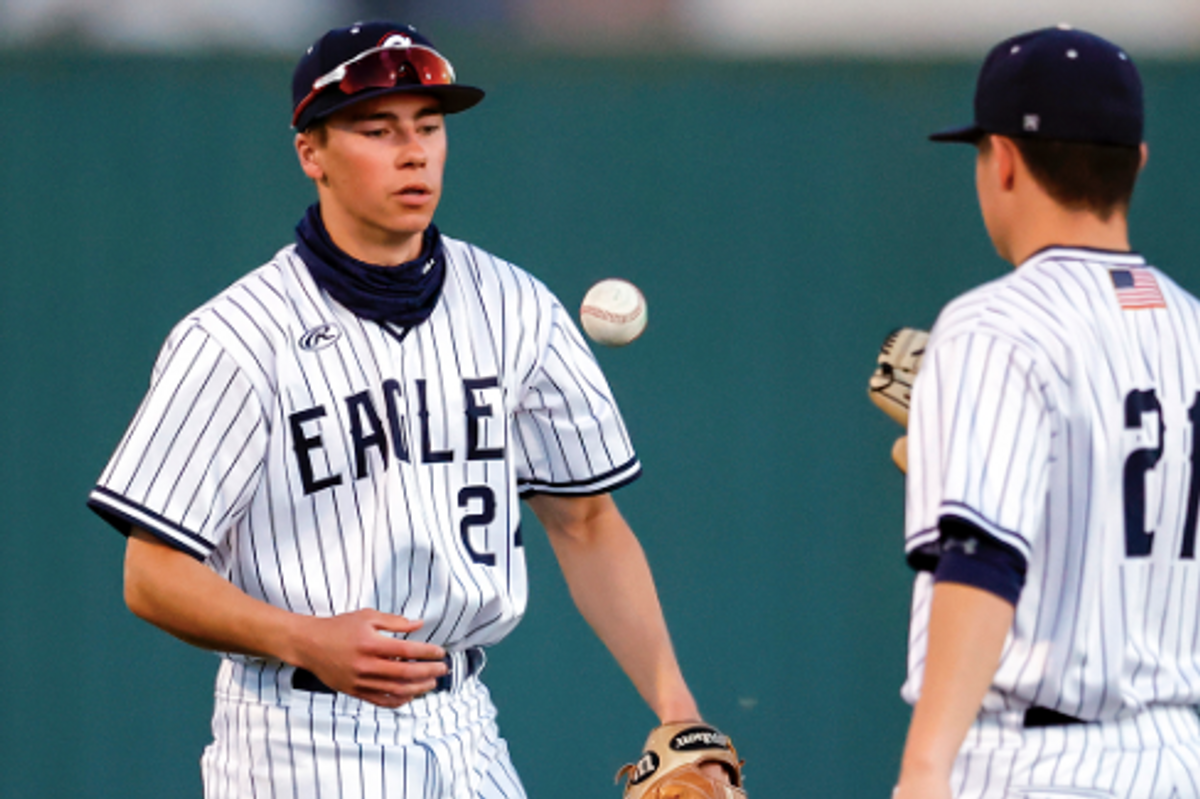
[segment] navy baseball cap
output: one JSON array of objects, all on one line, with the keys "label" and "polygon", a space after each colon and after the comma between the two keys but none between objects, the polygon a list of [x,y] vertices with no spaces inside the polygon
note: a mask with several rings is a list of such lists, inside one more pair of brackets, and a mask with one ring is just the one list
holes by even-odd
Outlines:
[{"label": "navy baseball cap", "polygon": [[1093,34],[1062,26],[1025,33],[1005,40],[991,50],[980,71],[974,101],[975,121],[972,125],[936,132],[929,137],[932,141],[976,143],[987,134],[1137,147],[1142,142],[1144,118],[1142,83],[1132,59],[1118,46]]},{"label": "navy baseball cap", "polygon": [[453,67],[428,39],[411,26],[387,21],[375,21],[329,30],[304,53],[293,72],[293,128],[299,131],[345,107],[369,98],[396,92],[427,94],[439,98],[444,113],[457,113],[476,105],[484,96],[483,90],[457,83]]}]

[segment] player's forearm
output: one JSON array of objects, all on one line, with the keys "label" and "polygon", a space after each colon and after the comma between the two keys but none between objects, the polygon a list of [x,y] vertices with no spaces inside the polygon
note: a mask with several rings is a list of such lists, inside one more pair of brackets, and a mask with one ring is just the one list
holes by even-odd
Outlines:
[{"label": "player's forearm", "polygon": [[606,497],[597,514],[560,527],[551,520],[543,519],[564,575],[578,609],[618,662],[652,710],[665,722],[700,719],[694,699],[687,687],[675,656],[650,569],[641,546],[613,503]]},{"label": "player's forearm", "polygon": [[581,613],[621,666],[645,700],[663,722],[699,719],[698,709],[685,683],[675,655],[648,565],[639,544],[630,532],[616,532],[586,544],[573,541],[560,541],[556,551],[574,600]]},{"label": "player's forearm", "polygon": [[286,660],[290,660],[297,616],[252,598],[196,560],[154,539],[147,533],[136,531],[127,544],[125,567],[125,600],[133,614],[193,645],[210,650]]},{"label": "player's forearm", "polygon": [[972,586],[943,582],[934,587],[929,626],[929,639],[921,694],[913,713],[901,767],[901,783],[931,776],[948,779],[954,760],[992,682],[1013,617],[1013,606],[995,595]]}]

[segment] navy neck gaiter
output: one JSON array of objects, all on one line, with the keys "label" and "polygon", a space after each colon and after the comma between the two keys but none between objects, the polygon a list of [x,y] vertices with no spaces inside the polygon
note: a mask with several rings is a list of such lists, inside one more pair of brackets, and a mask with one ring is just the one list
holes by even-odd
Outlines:
[{"label": "navy neck gaiter", "polygon": [[437,227],[431,224],[424,233],[421,253],[416,259],[394,266],[373,265],[352,258],[332,242],[323,224],[318,203],[313,203],[296,227],[297,250],[318,285],[338,302],[362,318],[380,323],[391,323],[407,328],[415,327],[427,319],[438,302],[445,277],[445,253]]}]

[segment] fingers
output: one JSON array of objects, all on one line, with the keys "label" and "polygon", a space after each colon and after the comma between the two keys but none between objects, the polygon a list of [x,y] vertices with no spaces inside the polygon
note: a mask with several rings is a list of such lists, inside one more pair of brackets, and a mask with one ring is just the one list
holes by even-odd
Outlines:
[{"label": "fingers", "polygon": [[439,663],[445,659],[447,653],[442,647],[430,643],[397,638],[384,634],[377,634],[377,639],[364,646],[364,651],[382,658],[397,661],[430,661]]},{"label": "fingers", "polygon": [[409,660],[377,659],[362,671],[362,680],[378,681],[386,691],[386,685],[402,686],[432,684],[449,671],[445,660]]},{"label": "fingers", "polygon": [[390,690],[376,689],[367,689],[348,691],[346,694],[378,706],[393,709],[398,708],[424,695],[431,693],[437,685],[432,682],[426,687],[399,690],[393,686],[389,686]]},{"label": "fingers", "polygon": [[719,762],[706,762],[699,765],[700,771],[713,780],[729,784],[733,784],[733,780],[731,780],[729,771],[725,765]]},{"label": "fingers", "polygon": [[409,634],[421,628],[424,623],[420,620],[413,620],[402,616],[375,611],[360,611],[370,625],[379,635],[377,640],[373,641],[371,651],[377,652],[380,656],[400,660],[419,660],[442,661],[446,656],[446,652],[442,647],[430,643],[393,637],[387,633]]},{"label": "fingers", "polygon": [[435,688],[440,677],[447,673],[446,652],[441,646],[394,637],[420,629],[421,622],[368,609],[330,617],[307,619],[305,626],[304,645],[297,654],[296,665],[312,671],[333,690],[387,707],[396,707]]},{"label": "fingers", "polygon": [[377,629],[397,633],[410,633],[419,629],[424,623],[418,619],[409,619],[403,616],[376,611],[369,611],[372,625]]},{"label": "fingers", "polygon": [[448,672],[447,665],[443,660],[431,661],[427,660],[399,661],[388,659],[377,659],[364,667],[347,693],[369,702],[385,707],[395,708],[436,689],[440,678]]},{"label": "fingers", "polygon": [[420,627],[420,622],[413,623],[401,617],[382,615],[388,618],[373,622],[374,638],[361,650],[365,658],[357,663],[357,686],[364,690],[413,696],[433,690],[438,679],[448,672],[447,653],[442,647],[431,643],[392,637],[391,633]]},{"label": "fingers", "polygon": [[384,707],[398,707],[415,698],[435,690],[439,680],[449,671],[445,660],[401,660],[364,654],[356,658],[343,669],[333,671],[326,683],[338,691]]},{"label": "fingers", "polygon": [[379,692],[363,692],[351,694],[357,698],[375,705],[391,709],[396,709],[406,704],[417,697],[413,696]]}]

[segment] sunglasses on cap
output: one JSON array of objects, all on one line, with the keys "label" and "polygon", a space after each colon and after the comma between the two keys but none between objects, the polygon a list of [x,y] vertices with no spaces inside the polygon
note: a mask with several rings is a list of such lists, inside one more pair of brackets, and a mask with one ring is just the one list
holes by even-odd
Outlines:
[{"label": "sunglasses on cap", "polygon": [[295,108],[292,123],[294,127],[305,108],[324,91],[334,86],[347,96],[372,88],[391,88],[402,85],[447,86],[455,84],[455,74],[451,63],[433,49],[416,44],[404,47],[383,46],[370,49],[339,65],[313,82],[312,89]]}]

